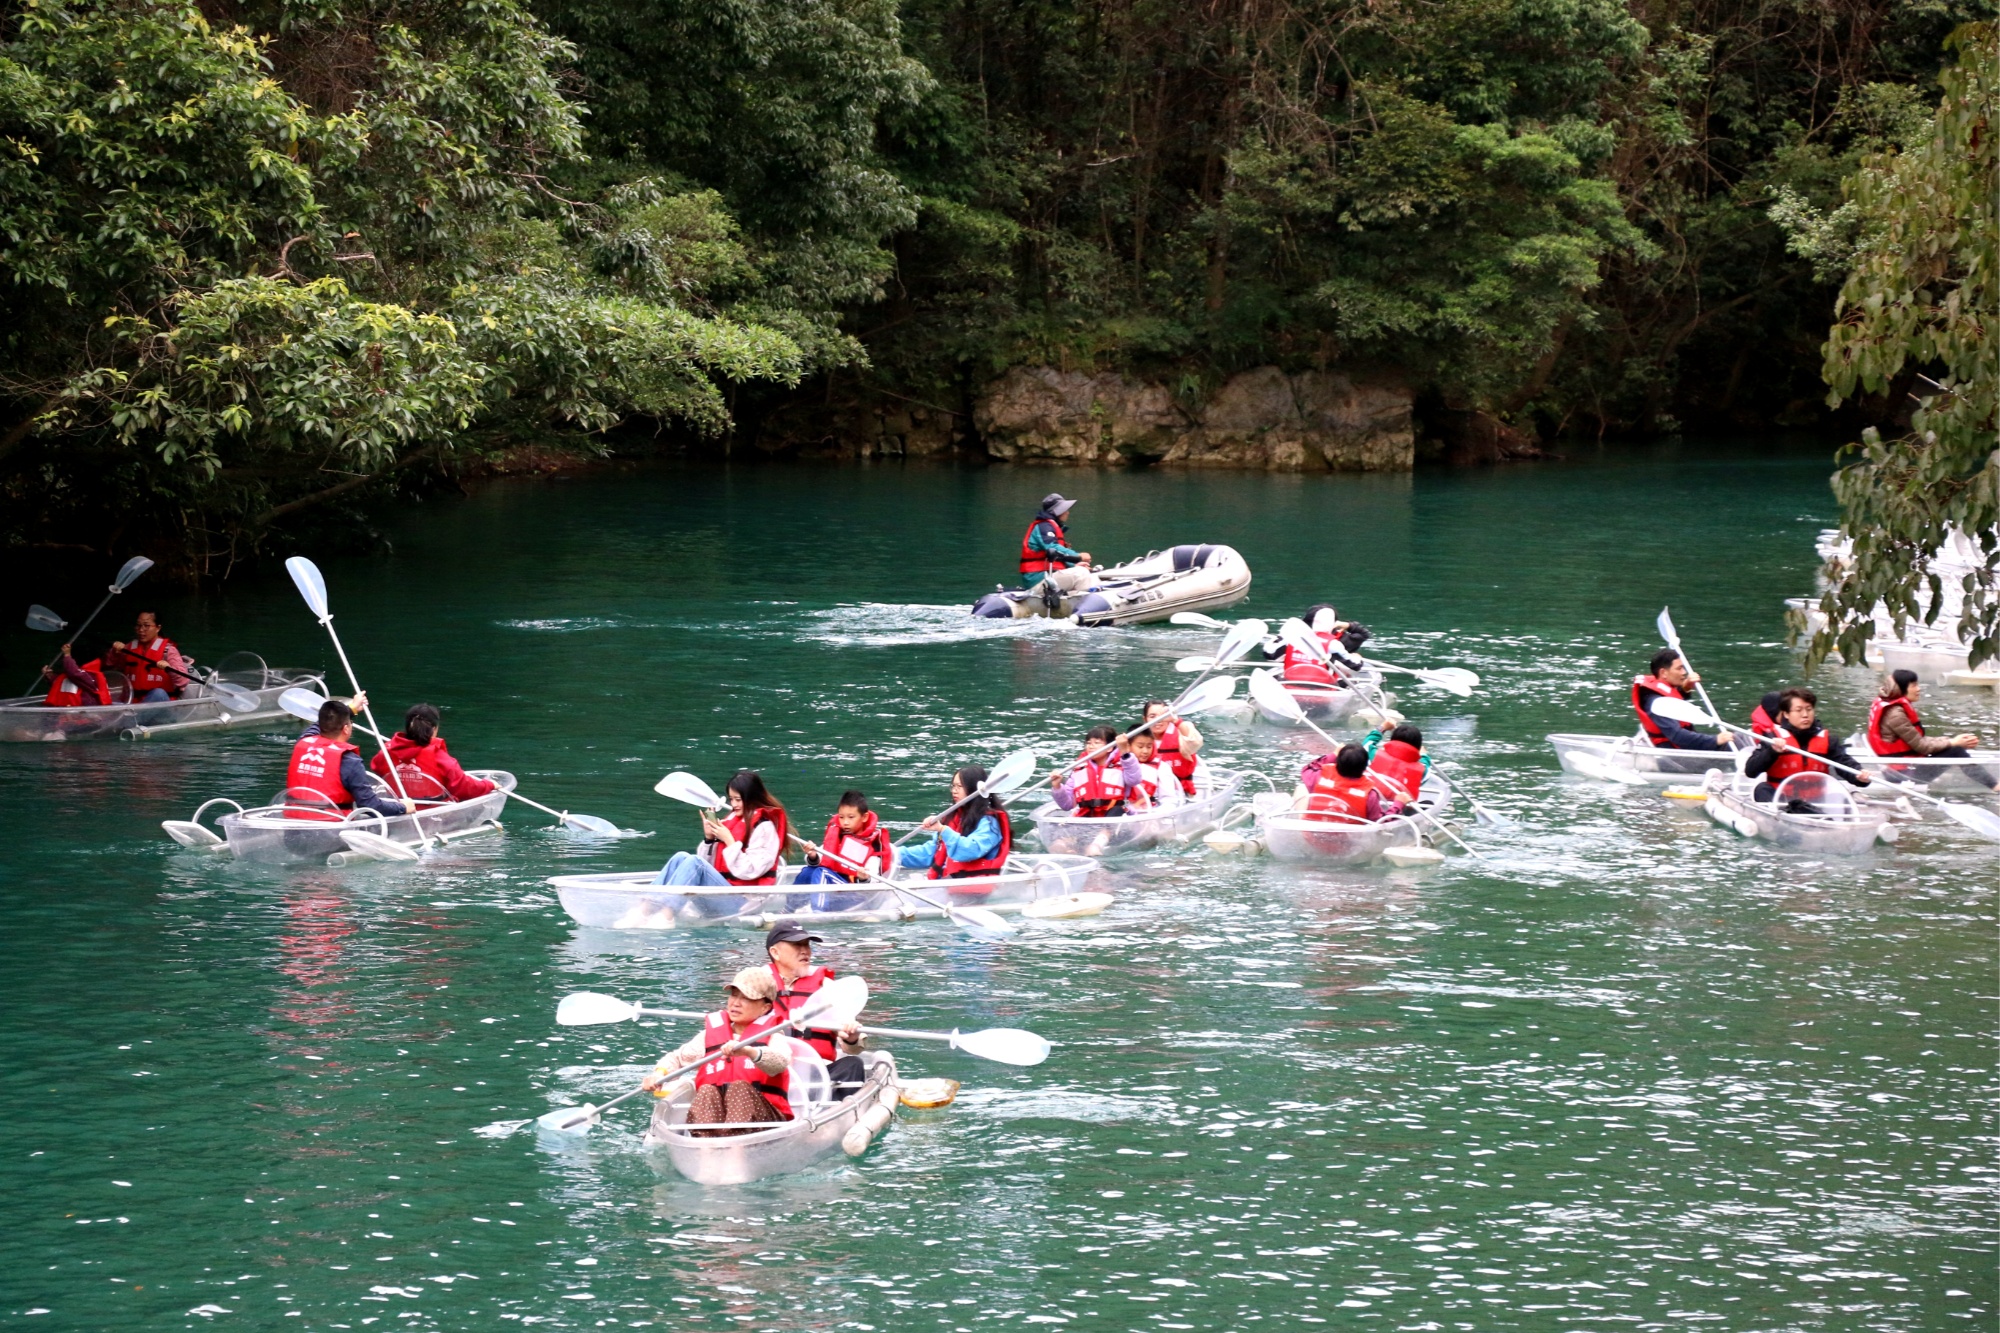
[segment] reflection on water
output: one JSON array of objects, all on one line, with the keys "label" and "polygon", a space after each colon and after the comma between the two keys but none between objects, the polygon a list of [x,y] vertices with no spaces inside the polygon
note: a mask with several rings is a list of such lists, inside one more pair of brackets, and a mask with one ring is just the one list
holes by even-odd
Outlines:
[{"label": "reflection on water", "polygon": [[[621,1327],[1244,1329],[1282,1324],[1471,1329],[1657,1327],[1927,1329],[1992,1322],[1993,900],[2000,850],[1937,817],[1857,859],[1795,857],[1744,839],[1653,793],[1564,777],[1542,734],[1629,730],[1623,696],[1668,602],[1720,705],[1739,712],[1797,670],[1780,643],[1782,596],[1811,584],[1811,533],[1830,516],[1822,458],[1747,458],[1718,449],[1410,479],[871,469],[702,469],[489,488],[466,505],[426,510],[387,558],[324,561],[348,647],[386,717],[417,698],[443,703],[455,755],[517,771],[529,795],[659,835],[639,844],[571,839],[528,810],[423,865],[271,871],[170,848],[156,826],[214,794],[254,800],[279,784],[287,733],[0,752],[7,1111],[16,1130],[0,1274],[4,1321],[67,1327]],[[897,1043],[904,1069],[966,1083],[953,1107],[904,1114],[865,1160],[728,1190],[690,1186],[638,1145],[648,1106],[627,1102],[584,1137],[538,1135],[534,1115],[626,1091],[691,1022],[557,1029],[554,1002],[575,989],[697,1010],[762,947],[754,930],[619,933],[572,928],[542,880],[555,872],[653,867],[696,836],[693,813],[650,794],[660,773],[758,767],[805,827],[855,784],[900,828],[939,808],[951,768],[1028,743],[1052,761],[1093,722],[1129,719],[1212,634],[969,621],[962,608],[1010,568],[1025,518],[1047,489],[1081,497],[1079,538],[1111,559],[1184,540],[1229,541],[1256,570],[1249,610],[1274,621],[1324,597],[1375,628],[1389,661],[1471,667],[1484,682],[1469,702],[1399,681],[1399,705],[1511,827],[1464,826],[1483,855],[1421,870],[1312,868],[1186,847],[1108,868],[1112,910],[985,944],[939,921],[828,930],[829,960],[870,980],[873,1022],[931,1030],[1025,1025],[1057,1043],[1040,1069],[977,1064],[937,1043]],[[321,661],[319,632],[277,578],[162,614],[277,660]],[[1254,721],[1209,721],[1210,758],[1288,780],[1320,741]],[[1993,695],[1933,690],[1934,731],[2000,727]],[[1832,667],[1812,682],[1842,726],[1864,716],[1869,674]]]}]

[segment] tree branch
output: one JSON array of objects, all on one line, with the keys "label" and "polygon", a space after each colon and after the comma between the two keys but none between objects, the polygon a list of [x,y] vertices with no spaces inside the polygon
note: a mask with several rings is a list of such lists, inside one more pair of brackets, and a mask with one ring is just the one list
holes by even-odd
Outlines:
[{"label": "tree branch", "polygon": [[442,444],[433,444],[416,450],[376,472],[358,476],[267,510],[256,516],[249,525],[251,531],[260,531],[278,518],[351,491],[437,454],[442,449]]}]

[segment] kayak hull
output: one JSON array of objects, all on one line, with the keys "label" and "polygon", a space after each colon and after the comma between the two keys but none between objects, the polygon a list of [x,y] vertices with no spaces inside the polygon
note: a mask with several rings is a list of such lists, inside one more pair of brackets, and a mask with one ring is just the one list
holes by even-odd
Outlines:
[{"label": "kayak hull", "polygon": [[[1373,697],[1381,692],[1381,673],[1370,670],[1357,678],[1365,683],[1366,689],[1348,685],[1324,687],[1279,682],[1311,722],[1324,725],[1344,722],[1359,710],[1372,705]],[[1252,705],[1262,720],[1284,726],[1303,726],[1299,722],[1265,705],[1252,693]]]},{"label": "kayak hull", "polygon": [[1989,789],[1972,779],[1966,771],[1968,767],[1979,766],[2000,777],[2000,751],[1985,749],[1972,750],[1968,760],[1950,760],[1907,755],[1881,756],[1870,750],[1865,733],[1857,733],[1847,741],[1850,753],[1864,770],[1880,774],[1896,783],[1921,781],[1924,789],[1945,787],[1984,791]]},{"label": "kayak hull", "polygon": [[945,907],[980,907],[999,912],[1021,911],[1029,903],[1064,898],[1081,892],[1097,867],[1096,860],[1075,856],[1016,855],[1001,874],[949,881],[928,880],[922,871],[900,870],[895,879],[930,902],[873,883],[792,885],[800,867],[783,867],[774,886],[699,888],[657,885],[653,871],[561,876],[549,880],[567,914],[581,926],[608,929],[662,930],[728,925],[765,929],[781,918],[805,923],[870,922],[941,918]]},{"label": "kayak hull", "polygon": [[189,684],[185,698],[155,703],[126,703],[101,706],[48,708],[39,695],[0,700],[0,742],[29,742],[52,743],[121,737],[130,739],[264,723],[286,717],[276,701],[286,689],[305,685],[322,694],[326,688],[320,674],[298,669],[269,668],[241,686],[258,700],[254,711],[232,714],[204,684]]},{"label": "kayak hull", "polygon": [[885,1104],[884,1091],[896,1086],[896,1065],[887,1052],[866,1052],[862,1057],[867,1070],[864,1084],[843,1101],[794,1103],[795,1119],[779,1122],[769,1129],[718,1137],[697,1137],[685,1124],[694,1089],[690,1083],[656,1105],[643,1145],[660,1153],[679,1175],[700,1185],[742,1184],[805,1170],[841,1151],[842,1140],[870,1108]]},{"label": "kayak hull", "polygon": [[1595,778],[1597,766],[1628,772],[1649,783],[1669,784],[1706,776],[1709,772],[1733,773],[1745,750],[1697,751],[1660,748],[1635,735],[1624,737],[1560,733],[1546,735],[1564,772]]},{"label": "kayak hull", "polygon": [[1086,626],[1125,626],[1165,621],[1178,612],[1207,612],[1228,608],[1246,598],[1252,578],[1247,562],[1231,546],[1181,545],[1115,566],[1095,570],[1088,587],[1075,593],[1052,595],[1045,586],[997,590],[978,599],[971,613],[978,618],[1073,618]]},{"label": "kayak hull", "polygon": [[511,773],[498,770],[467,770],[471,775],[494,781],[497,790],[472,800],[425,807],[414,814],[379,819],[370,814],[338,821],[288,818],[282,805],[264,806],[224,815],[219,822],[230,853],[238,860],[270,865],[328,864],[329,858],[349,851],[340,835],[344,830],[377,834],[405,846],[415,847],[426,837],[463,835],[497,822],[517,778]]},{"label": "kayak hull", "polygon": [[1778,801],[1759,802],[1754,799],[1755,782],[1745,779],[1729,779],[1718,773],[1707,777],[1704,810],[1713,819],[1745,836],[1756,837],[1788,850],[1824,855],[1858,855],[1868,851],[1882,836],[1890,818],[1884,809],[1847,802],[1822,814],[1788,813]]},{"label": "kayak hull", "polygon": [[1050,852],[1075,856],[1103,858],[1146,850],[1168,842],[1185,842],[1215,827],[1241,790],[1246,776],[1240,771],[1210,769],[1210,786],[1177,806],[1111,818],[1080,818],[1066,813],[1049,801],[1033,811],[1036,836]]},{"label": "kayak hull", "polygon": [[[1381,821],[1310,819],[1291,813],[1291,800],[1279,793],[1258,799],[1257,837],[1276,860],[1334,865],[1365,865],[1377,860],[1392,847],[1421,845],[1436,826],[1428,820],[1407,815]],[[1449,782],[1434,772],[1426,777],[1419,799],[1428,816],[1444,818],[1456,798]]]}]

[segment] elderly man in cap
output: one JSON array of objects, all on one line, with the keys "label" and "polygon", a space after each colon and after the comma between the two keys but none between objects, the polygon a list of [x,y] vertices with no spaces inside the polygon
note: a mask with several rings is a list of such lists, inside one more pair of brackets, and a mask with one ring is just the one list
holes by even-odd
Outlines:
[{"label": "elderly man in cap", "polygon": [[[701,1133],[716,1137],[751,1131],[747,1126],[793,1119],[789,1098],[790,1070],[795,1058],[812,1058],[802,1044],[782,1033],[784,1013],[777,1006],[777,985],[769,969],[753,967],[738,971],[726,988],[724,1008],[707,1014],[703,1032],[663,1057],[641,1085],[662,1097],[662,1087],[676,1071],[700,1064],[686,1123],[731,1126]],[[722,1047],[747,1038],[758,1042],[725,1057],[716,1058]],[[664,1128],[665,1102],[655,1109],[656,1128]]]},{"label": "elderly man in cap", "polygon": [[[836,977],[833,968],[812,963],[812,945],[824,941],[804,929],[794,920],[776,922],[765,938],[769,968],[775,987],[775,1007],[786,1020],[827,982]],[[836,1101],[848,1097],[867,1075],[860,1055],[864,1038],[852,1024],[844,1030],[806,1029],[795,1032],[828,1064]]]},{"label": "elderly man in cap", "polygon": [[1069,546],[1064,516],[1077,504],[1056,492],[1043,498],[1022,539],[1019,568],[1024,586],[1035,587],[1046,581],[1063,593],[1080,592],[1087,584],[1091,553],[1076,550]]}]

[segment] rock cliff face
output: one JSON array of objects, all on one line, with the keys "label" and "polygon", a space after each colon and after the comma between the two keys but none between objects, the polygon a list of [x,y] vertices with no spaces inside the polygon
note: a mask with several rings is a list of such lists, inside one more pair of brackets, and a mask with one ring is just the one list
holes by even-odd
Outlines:
[{"label": "rock cliff face", "polygon": [[986,389],[974,406],[974,425],[988,455],[1006,461],[1112,465],[1136,463],[1288,471],[1395,471],[1413,467],[1414,441],[1411,394],[1398,385],[1358,383],[1338,371],[1311,371],[1289,375],[1272,366],[1233,376],[1206,404],[1185,408],[1164,385],[1105,374],[1028,367],[1013,369]]}]

